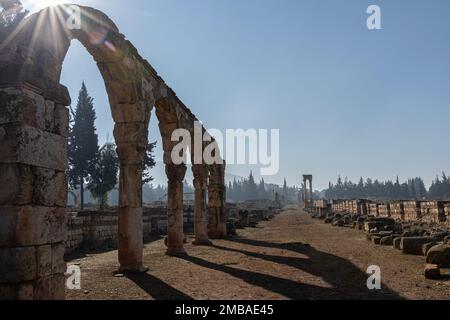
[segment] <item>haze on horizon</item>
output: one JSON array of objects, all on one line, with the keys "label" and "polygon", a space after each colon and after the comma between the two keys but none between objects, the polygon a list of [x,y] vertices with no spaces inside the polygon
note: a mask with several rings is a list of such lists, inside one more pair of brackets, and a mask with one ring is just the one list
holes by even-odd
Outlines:
[{"label": "haze on horizon", "polygon": [[[303,173],[313,173],[315,189],[323,189],[339,175],[357,182],[360,176],[383,180],[421,176],[428,186],[435,176],[443,171],[450,172],[450,150],[444,142],[450,138],[449,122],[450,116],[450,50],[448,39],[450,33],[450,2],[443,0],[428,1],[424,0],[373,1],[359,0],[334,1],[330,0],[254,0],[234,1],[224,0],[187,2],[180,0],[130,0],[126,2],[115,0],[78,0],[77,4],[92,6],[107,13],[117,24],[120,30],[138,49],[141,55],[146,58],[186,104],[208,128],[227,129],[248,128],[280,129],[280,173],[264,180],[282,185],[285,176],[289,185],[299,185]],[[64,65],[62,83],[69,87],[74,107],[83,79],[94,99],[98,118],[96,124],[101,142],[112,139],[113,125],[104,84],[93,60],[79,43],[74,41]],[[366,27],[366,10],[369,4],[378,4],[382,11],[382,31],[369,31]],[[161,146],[156,117],[151,120],[150,141],[158,140],[157,161],[162,159]],[[234,166],[228,170],[233,174],[247,177],[252,166]],[[36,0],[24,0],[25,8]]]}]

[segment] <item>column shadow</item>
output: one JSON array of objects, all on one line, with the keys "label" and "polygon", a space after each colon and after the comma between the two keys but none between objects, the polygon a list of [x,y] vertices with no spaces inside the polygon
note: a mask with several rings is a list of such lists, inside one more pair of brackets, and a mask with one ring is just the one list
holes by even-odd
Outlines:
[{"label": "column shadow", "polygon": [[[283,250],[287,250],[307,256],[309,258],[286,257],[263,254],[244,250],[225,247],[215,246],[218,249],[235,252],[272,262],[287,265],[321,278],[325,281],[333,286],[333,291],[342,299],[360,299],[364,300],[375,299],[395,299],[399,300],[403,299],[400,295],[390,289],[384,284],[382,284],[382,290],[369,290],[367,287],[367,279],[370,276],[361,270],[352,263],[344,258],[320,251],[310,246],[299,243],[287,243],[283,244],[240,238],[233,238],[228,241],[259,247],[272,248]],[[313,298],[323,299],[323,297],[314,296]]]},{"label": "column shadow", "polygon": [[242,280],[249,284],[263,288],[269,291],[277,293],[287,298],[294,300],[310,300],[314,297],[318,296],[326,299],[333,300],[339,299],[331,289],[302,283],[287,279],[261,273],[239,269],[214,263],[197,257],[187,256],[182,258],[201,267],[202,267],[226,273],[234,277]]},{"label": "column shadow", "polygon": [[142,289],[148,294],[156,300],[193,300],[193,298],[186,294],[171,286],[159,279],[147,273],[130,273],[125,276],[132,281]]}]

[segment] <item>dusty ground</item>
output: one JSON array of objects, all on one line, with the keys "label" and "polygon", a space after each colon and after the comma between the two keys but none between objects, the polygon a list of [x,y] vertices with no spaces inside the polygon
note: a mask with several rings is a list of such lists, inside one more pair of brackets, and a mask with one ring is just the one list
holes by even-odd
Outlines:
[{"label": "dusty ground", "polygon": [[[164,256],[165,247],[162,240],[146,244],[144,254],[145,263],[151,270],[146,274],[117,277],[113,276],[117,263],[117,251],[89,255],[70,261],[69,264],[78,264],[82,270],[82,291],[67,291],[67,299],[405,299],[450,299],[450,272],[446,273],[445,281],[428,281],[423,277],[424,257],[404,255],[390,247],[375,246],[366,240],[363,232],[345,228],[336,228],[314,219],[296,209],[289,209],[268,222],[263,222],[255,229],[238,230],[239,236],[231,239],[214,241],[214,247],[198,247],[186,245],[189,256],[183,259]],[[381,291],[369,291],[366,286],[367,276],[365,272],[370,265],[381,266],[383,286]]]}]

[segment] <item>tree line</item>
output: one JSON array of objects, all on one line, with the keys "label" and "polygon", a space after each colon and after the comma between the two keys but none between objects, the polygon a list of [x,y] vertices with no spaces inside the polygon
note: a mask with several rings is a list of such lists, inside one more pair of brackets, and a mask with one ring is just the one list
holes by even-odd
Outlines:
[{"label": "tree line", "polygon": [[298,200],[298,188],[288,186],[285,178],[284,183],[281,187],[275,184],[267,184],[263,178],[256,184],[252,171],[247,178],[238,180],[234,178],[233,182],[229,181],[227,188],[227,201],[234,202],[240,202],[252,200],[274,200],[276,192],[280,197],[281,201],[285,203],[296,203]]},{"label": "tree line", "polygon": [[398,176],[395,181],[389,180],[385,181],[373,180],[370,177],[365,180],[361,177],[358,183],[354,183],[346,178],[344,180],[339,176],[335,184],[330,182],[328,189],[325,190],[325,197],[328,199],[355,199],[360,198],[393,200],[398,199],[443,199],[450,198],[450,179],[444,172],[441,177],[436,177],[428,191],[423,180],[421,177],[412,178],[400,183]]}]

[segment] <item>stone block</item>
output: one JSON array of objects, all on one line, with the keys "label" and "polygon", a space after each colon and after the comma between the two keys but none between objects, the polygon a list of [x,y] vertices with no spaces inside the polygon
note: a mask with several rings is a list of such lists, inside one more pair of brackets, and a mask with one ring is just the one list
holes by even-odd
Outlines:
[{"label": "stone block", "polygon": [[138,89],[137,83],[133,81],[116,81],[118,82],[109,81],[106,86],[107,91],[110,98],[110,104],[134,104],[138,102],[143,100],[142,95]]},{"label": "stone block", "polygon": [[65,213],[63,208],[34,207],[30,206],[14,207],[6,207],[4,206],[0,208],[0,247],[32,246],[62,242],[65,238]]},{"label": "stone block", "polygon": [[28,283],[10,284],[0,284],[0,300],[32,300],[34,296],[34,286],[32,282],[26,282]]},{"label": "stone block", "polygon": [[8,204],[15,205],[24,205],[32,203],[33,191],[33,174],[30,166],[19,164],[0,164],[0,205]]},{"label": "stone block", "polygon": [[0,109],[0,125],[4,124],[19,123],[29,125],[41,129],[45,129],[45,101],[42,96],[25,89],[8,88],[0,90],[0,105],[2,106]]},{"label": "stone block", "polygon": [[425,268],[425,276],[427,279],[434,280],[440,279],[441,277],[440,269],[438,265],[431,264],[427,264]]},{"label": "stone block", "polygon": [[5,125],[0,127],[0,163],[18,163],[53,169],[60,171],[65,171],[67,162],[66,157],[66,138],[28,126],[22,125]]},{"label": "stone block", "polygon": [[51,274],[55,275],[56,274],[63,274],[66,272],[67,268],[66,262],[64,261],[65,247],[64,243],[60,243],[58,244],[53,244],[51,247],[52,258],[51,261]]},{"label": "stone block", "polygon": [[26,281],[35,280],[37,277],[37,270],[36,251],[34,247],[22,247],[18,248],[0,248],[0,283],[4,284],[9,283],[18,283]]},{"label": "stone block", "polygon": [[144,122],[147,116],[147,113],[151,110],[147,110],[147,104],[144,102],[138,102],[134,104],[112,104],[111,107],[112,115],[115,123],[123,123]]},{"label": "stone block", "polygon": [[45,131],[52,132],[54,132],[54,126],[55,128],[54,121],[55,103],[50,100],[46,100],[45,103],[45,114],[44,118],[45,122]]},{"label": "stone block", "polygon": [[42,277],[49,276],[52,274],[52,246],[50,245],[42,245],[44,246],[40,246],[36,247],[37,265],[37,269],[38,277]]},{"label": "stone block", "polygon": [[40,168],[33,168],[34,181],[34,185],[33,204],[38,205],[51,207],[55,206],[60,207],[66,207],[67,201],[67,179],[65,173],[66,172],[56,171],[52,169]]},{"label": "stone block", "polygon": [[55,275],[51,275],[47,277],[43,277],[37,280],[35,285],[34,292],[34,300],[65,300],[65,278],[64,274],[57,274]]},{"label": "stone block", "polygon": [[69,110],[66,106],[58,104],[55,105],[54,114],[54,133],[61,136],[66,137],[68,136],[69,126]]}]

